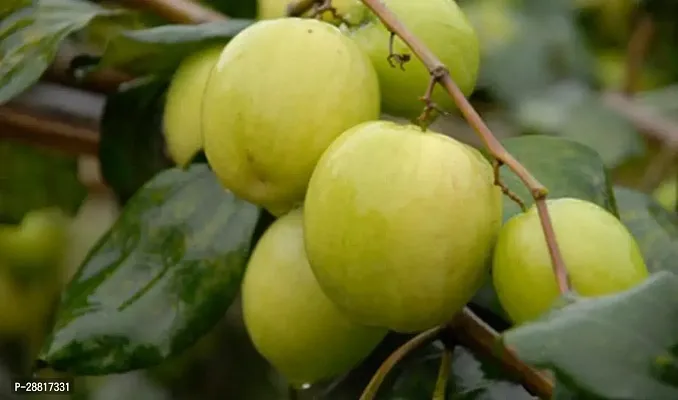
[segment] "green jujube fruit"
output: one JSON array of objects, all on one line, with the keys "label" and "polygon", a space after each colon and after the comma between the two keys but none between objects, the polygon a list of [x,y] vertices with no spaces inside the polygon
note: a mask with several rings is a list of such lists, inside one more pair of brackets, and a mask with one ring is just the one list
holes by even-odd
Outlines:
[{"label": "green jujube fruit", "polygon": [[208,162],[224,186],[241,198],[263,207],[277,217],[302,204],[310,175],[321,154],[337,136],[353,125],[379,117],[379,89],[376,74],[368,59],[353,42],[332,25],[318,20],[294,18],[284,18],[257,22],[240,32],[225,48],[210,77],[205,94],[203,112],[204,146]]},{"label": "green jujube fruit", "polygon": [[[456,2],[451,0],[382,0],[388,9],[395,13],[401,22],[436,55],[448,69],[451,77],[467,97],[473,92],[479,71],[480,59],[479,41],[474,28]],[[395,116],[413,119],[422,113],[424,105],[420,99],[424,94],[431,78],[428,70],[424,64],[416,58],[407,45],[399,38],[394,38],[393,52],[397,54],[409,54],[411,59],[401,69],[397,64],[394,68],[388,61],[390,33],[377,16],[370,12],[368,21],[349,31],[351,36],[369,56],[378,74],[382,97],[382,111]],[[456,109],[455,103],[443,89],[437,87],[431,99],[439,106],[449,111]]]},{"label": "green jujube fruit", "polygon": [[321,290],[311,270],[304,250],[302,212],[297,209],[275,221],[267,230],[256,245],[246,271],[242,286],[242,300],[245,325],[256,349],[284,376],[295,386],[309,384],[347,372],[366,357],[379,343],[387,333],[386,329],[367,327],[353,322],[332,303]]},{"label": "green jujube fruit", "polygon": [[423,132],[418,126],[376,121],[359,125],[342,134],[323,155],[311,177],[304,207],[306,249],[313,271],[326,294],[354,319],[368,325],[381,326],[400,332],[421,331],[449,321],[471,298],[484,282],[493,244],[502,220],[502,195],[500,189],[493,185],[493,169],[487,160],[475,149],[444,135],[430,131]]},{"label": "green jujube fruit", "polygon": [[185,167],[203,147],[202,133],[201,131],[202,103],[205,87],[211,71],[223,49],[223,44],[196,52],[183,60],[174,74],[166,94],[163,118],[163,130],[167,150],[171,159],[178,165]]},{"label": "green jujube fruit", "polygon": [[[621,292],[638,284],[648,276],[648,271],[637,243],[628,230],[615,216],[594,203],[573,198],[547,200],[547,205],[561,253],[569,275],[573,289],[581,296],[596,296]],[[501,304],[514,323],[520,324],[540,317],[551,308],[560,295],[537,209],[533,206],[527,212],[514,216],[502,227],[494,252],[492,272],[494,286]]]}]

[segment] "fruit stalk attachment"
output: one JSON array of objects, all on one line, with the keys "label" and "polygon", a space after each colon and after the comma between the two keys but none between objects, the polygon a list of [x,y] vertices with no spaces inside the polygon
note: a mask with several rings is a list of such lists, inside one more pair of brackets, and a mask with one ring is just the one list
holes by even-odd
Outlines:
[{"label": "fruit stalk attachment", "polygon": [[448,348],[447,345],[443,351],[442,357],[440,362],[440,366],[438,376],[436,383],[432,400],[446,400],[446,390],[448,382],[448,378],[450,373],[453,353],[453,348]]},{"label": "fruit stalk attachment", "polygon": [[381,365],[364,390],[359,400],[371,400],[375,399],[379,389],[384,380],[387,375],[402,359],[413,351],[421,347],[438,339],[440,333],[444,330],[445,326],[439,326],[423,332],[422,332],[404,344],[392,353]]},{"label": "fruit stalk attachment", "polygon": [[488,150],[498,163],[498,167],[505,165],[509,167],[529,189],[537,205],[558,286],[561,293],[568,293],[571,289],[568,273],[559,248],[545,201],[548,191],[531,173],[510,154],[496,138],[477,112],[471,105],[462,92],[450,76],[447,67],[428,49],[424,43],[420,40],[379,0],[361,0],[382,22],[391,33],[398,36],[412,51],[428,69],[434,82],[444,87],[455,103],[467,121],[474,129]]}]

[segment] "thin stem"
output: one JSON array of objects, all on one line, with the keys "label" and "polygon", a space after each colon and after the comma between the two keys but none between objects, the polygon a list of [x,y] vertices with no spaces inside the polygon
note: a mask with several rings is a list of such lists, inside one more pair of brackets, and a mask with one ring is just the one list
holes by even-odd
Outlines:
[{"label": "thin stem", "polygon": [[440,326],[429,330],[419,334],[393,352],[382,364],[372,378],[362,394],[359,400],[374,400],[380,387],[388,373],[392,370],[395,365],[411,352],[437,339],[444,327]]},{"label": "thin stem", "polygon": [[321,0],[299,0],[297,1],[292,1],[288,4],[287,9],[287,15],[291,17],[300,17],[306,12],[313,8],[314,5],[321,4],[325,1]]},{"label": "thin stem", "polygon": [[186,24],[198,24],[207,22],[222,21],[227,19],[226,16],[203,5],[196,1],[184,0],[118,0],[122,3],[130,7],[147,10],[173,23]]},{"label": "thin stem", "polygon": [[452,358],[453,349],[449,348],[445,345],[440,363],[439,371],[433,395],[432,400],[445,400],[446,396],[446,392],[449,375],[451,370]]},{"label": "thin stem", "polygon": [[603,99],[604,103],[613,110],[629,119],[640,131],[645,132],[648,136],[661,141],[667,146],[672,147],[678,145],[678,123],[659,115],[639,104],[635,100],[618,93],[610,92],[603,95]]},{"label": "thin stem", "polygon": [[77,126],[55,118],[8,106],[1,106],[0,111],[0,138],[6,138],[24,142],[44,147],[56,148],[67,153],[78,155],[98,155],[99,134],[97,130],[81,126]]},{"label": "thin stem", "polygon": [[522,362],[512,350],[501,346],[500,335],[467,307],[455,317],[451,324],[454,331],[456,340],[461,344],[469,348],[479,351],[487,356],[496,358],[501,364],[505,370],[521,381],[522,385],[534,395],[544,399],[551,399],[554,387],[553,382],[544,374]]},{"label": "thin stem", "polygon": [[641,83],[642,71],[643,67],[652,39],[654,32],[654,26],[652,18],[650,14],[643,14],[640,18],[634,29],[628,44],[626,60],[626,73],[624,91],[626,95],[632,95],[638,91]]},{"label": "thin stem", "polygon": [[474,129],[494,158],[509,167],[529,189],[537,205],[554,272],[561,294],[570,291],[570,284],[565,264],[562,258],[545,201],[548,191],[531,173],[510,154],[493,134],[477,112],[471,105],[462,92],[452,79],[445,65],[426,47],[424,43],[411,32],[384,3],[379,0],[360,0],[379,18],[389,31],[396,34],[424,64],[430,72],[445,89],[452,98],[467,121]]}]

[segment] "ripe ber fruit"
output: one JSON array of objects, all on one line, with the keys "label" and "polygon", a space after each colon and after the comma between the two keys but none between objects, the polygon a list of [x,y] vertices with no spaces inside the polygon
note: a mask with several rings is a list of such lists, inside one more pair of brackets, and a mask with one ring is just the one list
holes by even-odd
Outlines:
[{"label": "ripe ber fruit", "polygon": [[675,210],[678,199],[678,188],[675,186],[677,185],[675,176],[666,181],[662,183],[659,187],[655,189],[653,193],[653,197],[665,208],[670,211]]},{"label": "ripe ber fruit", "polygon": [[354,319],[368,325],[383,326],[398,332],[413,332],[427,329],[448,321],[468,302],[485,280],[492,247],[502,219],[502,193],[493,183],[493,168],[477,150],[448,137],[431,131],[423,132],[417,126],[378,121],[359,125],[342,134],[324,153],[311,178],[304,207],[306,249],[313,271],[326,294]]},{"label": "ripe ber fruit", "polygon": [[[335,24],[340,23],[342,18],[350,23],[359,23],[367,14],[367,10],[360,0],[332,0],[332,5],[340,18],[336,18],[329,10],[322,13],[322,20]],[[273,19],[286,17],[288,6],[292,1],[290,0],[258,0],[257,5],[257,19]],[[303,17],[312,17],[313,9],[304,13]]]},{"label": "ripe ber fruit", "polygon": [[378,118],[380,114],[378,80],[369,60],[351,40],[330,24],[310,19],[285,18],[257,22],[239,33],[224,49],[208,83],[204,100],[203,116],[204,148],[209,163],[224,186],[243,199],[264,207],[278,217],[300,204],[303,200],[309,178],[318,159],[331,142],[345,130],[359,123]]},{"label": "ripe ber fruit", "polygon": [[163,130],[167,148],[170,158],[177,164],[181,166],[187,165],[203,146],[201,127],[202,101],[205,87],[211,71],[223,49],[223,45],[221,45],[196,52],[183,60],[174,74],[167,92],[163,117]]},{"label": "ripe ber fruit", "polygon": [[[649,274],[637,244],[625,226],[613,215],[594,203],[574,198],[563,198],[546,201],[559,246],[570,277],[573,288],[581,296],[597,296],[624,291],[643,281]],[[501,304],[512,320],[518,324],[538,318],[551,308],[559,293],[548,250],[537,210],[533,205],[527,212],[512,217],[502,228],[495,248],[492,273],[494,286]]]},{"label": "ripe ber fruit", "polygon": [[[466,96],[470,95],[475,86],[479,69],[480,57],[479,42],[473,27],[455,1],[447,0],[381,0],[385,5],[398,16],[405,26],[425,44],[447,67],[452,78]],[[404,66],[404,70],[397,66],[393,68],[388,60],[390,32],[374,14],[370,12],[369,21],[352,30],[350,35],[366,52],[370,57],[378,75],[382,94],[382,108],[385,113],[412,119],[421,114],[423,107],[420,99],[430,80],[430,73],[400,38],[395,38],[393,49],[396,54],[409,54],[411,59]],[[448,111],[457,107],[444,90],[438,88],[434,93],[431,100]]]},{"label": "ripe ber fruit", "polygon": [[256,349],[294,385],[299,386],[347,372],[366,357],[378,344],[387,333],[386,329],[367,327],[353,322],[332,303],[321,290],[311,270],[304,250],[302,212],[297,209],[273,222],[256,245],[246,271],[242,288],[242,299],[245,325]]}]

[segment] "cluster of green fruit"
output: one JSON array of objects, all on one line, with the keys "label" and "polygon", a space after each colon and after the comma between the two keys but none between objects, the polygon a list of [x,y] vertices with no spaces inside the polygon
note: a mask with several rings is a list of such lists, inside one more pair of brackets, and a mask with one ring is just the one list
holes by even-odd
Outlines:
[{"label": "cluster of green fruit", "polygon": [[[502,225],[504,203],[501,191],[494,183],[493,167],[479,151],[444,135],[412,125],[379,121],[381,112],[409,118],[423,110],[419,97],[430,79],[426,67],[412,60],[404,70],[388,65],[389,32],[374,15],[368,15],[357,28],[336,27],[332,22],[282,16],[254,23],[222,47],[205,50],[187,59],[178,69],[168,93],[165,114],[165,132],[170,153],[179,165],[187,164],[201,148],[222,185],[240,197],[265,208],[278,218],[259,240],[250,259],[242,286],[244,321],[254,345],[294,386],[312,383],[346,372],[366,357],[389,331],[412,333],[447,323],[466,305],[488,277],[489,266],[493,264],[495,285],[503,305],[516,323],[535,318],[548,310],[558,293],[540,223],[534,208]],[[633,238],[615,217],[593,204],[572,198],[549,202],[555,228],[576,289],[583,294],[600,294],[623,290],[645,278],[647,271]],[[381,0],[446,63],[453,78],[468,95],[474,88],[479,61],[476,33],[453,0]],[[454,105],[442,95],[434,100],[449,109]],[[395,52],[404,51],[404,43],[395,41]]]}]

